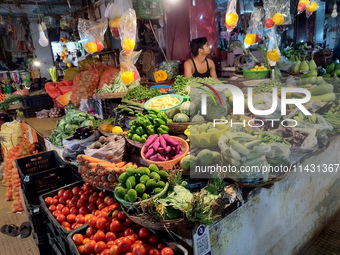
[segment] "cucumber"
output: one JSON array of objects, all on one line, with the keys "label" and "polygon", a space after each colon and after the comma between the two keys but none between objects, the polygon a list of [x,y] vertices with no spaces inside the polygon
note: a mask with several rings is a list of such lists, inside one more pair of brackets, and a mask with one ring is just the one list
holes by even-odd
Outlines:
[{"label": "cucumber", "polygon": [[251,160],[257,158],[261,158],[259,157],[263,156],[263,152],[258,152],[256,153],[251,153],[251,154],[247,156],[247,160]]},{"label": "cucumber", "polygon": [[253,147],[258,145],[262,143],[262,141],[258,139],[259,140],[256,140],[249,142],[243,145],[247,148],[248,149],[254,148]]},{"label": "cucumber", "polygon": [[260,165],[264,163],[265,163],[265,158],[263,155],[261,158],[257,158],[245,161],[242,165],[245,166],[253,166]]},{"label": "cucumber", "polygon": [[241,156],[237,151],[230,147],[230,151],[229,149],[230,153],[230,155],[233,159],[238,160],[242,159],[241,158]]},{"label": "cucumber", "polygon": [[232,148],[233,148],[238,152],[241,154],[246,156],[249,155],[249,150],[244,146],[238,142],[232,139],[231,141],[230,139],[230,144]]}]

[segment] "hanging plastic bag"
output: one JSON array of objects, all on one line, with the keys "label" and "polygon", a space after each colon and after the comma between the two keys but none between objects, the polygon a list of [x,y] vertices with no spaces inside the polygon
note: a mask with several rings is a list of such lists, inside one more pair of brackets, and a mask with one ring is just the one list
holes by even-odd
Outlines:
[{"label": "hanging plastic bag", "polygon": [[277,61],[279,61],[281,58],[281,53],[278,46],[277,41],[277,39],[274,28],[269,32],[268,37],[269,35],[269,42],[268,46],[267,57],[269,61],[270,66],[274,67]]},{"label": "hanging plastic bag", "polygon": [[83,43],[84,50],[88,53],[92,54],[93,53],[102,51],[104,47],[104,35],[106,31],[108,23],[107,21],[100,23],[99,23],[92,21],[83,19],[79,19],[78,25],[78,29],[80,36],[81,40]]},{"label": "hanging plastic bag", "polygon": [[109,25],[111,33],[114,38],[119,39],[119,35],[118,24],[121,17],[129,8],[133,9],[131,0],[112,0],[108,5],[105,10],[104,16],[109,19]]},{"label": "hanging plastic bag", "polygon": [[237,13],[236,12],[236,8],[237,0],[231,0],[229,4],[228,5],[226,14],[225,19],[225,24],[228,32],[231,32],[236,26],[239,18]]},{"label": "hanging plastic bag", "polygon": [[262,23],[261,21],[264,16],[264,11],[262,7],[256,7],[251,15],[251,19],[249,23],[249,27],[246,35],[244,45],[245,43],[245,47],[248,47],[252,45],[261,41],[262,37]]},{"label": "hanging plastic bag", "polygon": [[314,0],[310,1],[308,4],[307,2],[306,9],[306,17],[309,18],[312,14],[314,12],[319,8],[319,3],[318,5],[319,1],[317,0]]},{"label": "hanging plastic bag", "polygon": [[135,64],[141,52],[142,51],[136,52],[133,51],[135,47],[136,37],[136,28],[137,30],[136,21],[136,12],[132,9],[130,9],[124,13],[118,24],[118,27],[123,51],[120,54],[120,64],[121,76],[123,83],[127,85],[139,80],[140,78],[138,71],[134,64]]},{"label": "hanging plastic bag", "polygon": [[264,0],[264,7],[266,14],[265,25],[267,28],[271,28],[275,25],[286,25],[291,24],[290,5],[290,1],[284,0]]}]

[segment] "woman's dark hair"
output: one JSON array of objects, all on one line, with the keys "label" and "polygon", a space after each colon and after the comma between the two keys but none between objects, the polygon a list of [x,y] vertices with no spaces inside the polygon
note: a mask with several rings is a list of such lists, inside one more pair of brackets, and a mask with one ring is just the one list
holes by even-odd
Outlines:
[{"label": "woman's dark hair", "polygon": [[191,51],[194,56],[197,56],[198,54],[198,50],[204,46],[207,42],[207,38],[205,37],[199,37],[201,38],[197,38],[191,41],[190,46]]}]

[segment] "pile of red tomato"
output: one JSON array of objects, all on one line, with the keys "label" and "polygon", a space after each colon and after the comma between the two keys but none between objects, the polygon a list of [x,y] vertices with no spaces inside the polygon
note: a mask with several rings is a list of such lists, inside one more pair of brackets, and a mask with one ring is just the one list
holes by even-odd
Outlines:
[{"label": "pile of red tomato", "polygon": [[[89,225],[84,235],[77,233],[72,238],[80,254],[84,255],[88,254],[111,255],[174,255],[173,250],[161,243],[158,236],[151,233],[149,229],[135,224],[128,218],[124,212],[119,209],[119,205],[111,196],[106,196],[104,192],[96,192],[90,184],[86,183],[81,187],[77,187],[67,190],[61,189],[55,197],[46,197],[44,202],[49,206],[49,210],[61,225],[68,231],[79,227],[86,223]],[[109,212],[113,213],[109,217]]]},{"label": "pile of red tomato", "polygon": [[46,197],[45,202],[49,210],[58,222],[68,231],[72,230],[83,225],[85,223],[85,219],[87,214],[94,214],[97,210],[101,211],[105,208],[106,211],[112,211],[119,208],[119,204],[115,202],[114,197],[106,196],[104,192],[96,192],[90,184],[84,183],[83,187],[75,187],[72,189],[67,190],[63,189],[59,190],[57,195],[53,197]]}]

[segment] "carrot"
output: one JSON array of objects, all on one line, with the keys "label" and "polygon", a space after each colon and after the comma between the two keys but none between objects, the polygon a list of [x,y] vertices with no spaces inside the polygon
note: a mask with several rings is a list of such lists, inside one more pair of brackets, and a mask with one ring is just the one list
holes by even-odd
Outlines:
[{"label": "carrot", "polygon": [[105,174],[109,174],[112,173],[113,169],[114,168],[105,168],[104,171]]},{"label": "carrot", "polygon": [[77,159],[78,157],[78,161],[79,159],[85,161],[87,160],[91,162],[92,163],[94,163],[107,162],[100,159],[92,157],[87,155],[81,154],[82,155],[78,155]]},{"label": "carrot", "polygon": [[126,162],[124,160],[123,162],[117,163],[116,162],[116,166],[120,168],[124,166],[125,164],[126,166]]},{"label": "carrot", "polygon": [[91,169],[96,170],[97,168],[97,163],[96,163],[90,162],[92,163],[87,164],[88,168]]},{"label": "carrot", "polygon": [[100,167],[104,169],[108,167],[111,168],[109,167],[113,167],[117,166],[113,163],[107,161],[103,161],[103,162],[97,164],[99,168]]}]

